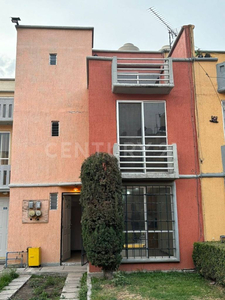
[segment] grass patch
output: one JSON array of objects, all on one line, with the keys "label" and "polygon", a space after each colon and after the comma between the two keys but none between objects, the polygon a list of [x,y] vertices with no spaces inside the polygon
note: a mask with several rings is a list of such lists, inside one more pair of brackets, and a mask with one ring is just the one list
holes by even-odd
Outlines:
[{"label": "grass patch", "polygon": [[54,300],[58,300],[60,297],[65,281],[65,276],[49,275],[32,275],[32,276],[29,280],[24,286],[12,299],[17,300],[50,300],[48,299]]},{"label": "grass patch", "polygon": [[84,273],[82,277],[80,282],[81,284],[79,294],[79,299],[82,300],[86,300],[87,298],[87,290],[88,292],[87,283],[87,273],[88,272]]},{"label": "grass patch", "polygon": [[119,280],[124,284],[116,284],[114,279],[110,281],[102,279],[92,278],[92,300],[129,300],[133,299],[138,300],[145,300],[150,299],[155,300],[159,299],[170,300],[201,300],[199,299],[210,300],[225,299],[225,289],[220,286],[210,284],[210,282],[203,278],[203,277],[196,273],[166,272],[168,273],[160,272],[153,272],[149,273],[139,272],[140,273],[122,274],[125,279]]},{"label": "grass patch", "polygon": [[9,272],[8,270],[3,272],[1,276],[0,274],[0,291],[2,291],[2,289],[10,283],[13,279],[18,278],[19,275],[17,274],[15,269],[11,269]]}]

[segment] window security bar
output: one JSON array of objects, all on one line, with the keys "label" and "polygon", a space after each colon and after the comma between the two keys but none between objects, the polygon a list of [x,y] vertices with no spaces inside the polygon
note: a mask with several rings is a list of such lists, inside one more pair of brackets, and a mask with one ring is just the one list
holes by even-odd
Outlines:
[{"label": "window security bar", "polygon": [[161,184],[159,185],[137,186],[123,186],[123,193],[124,219],[124,229],[125,239],[124,248],[122,252],[123,257],[129,260],[129,259],[170,258],[168,259],[176,257],[177,248],[177,244],[175,232],[175,224],[176,220],[172,189],[170,185]]}]

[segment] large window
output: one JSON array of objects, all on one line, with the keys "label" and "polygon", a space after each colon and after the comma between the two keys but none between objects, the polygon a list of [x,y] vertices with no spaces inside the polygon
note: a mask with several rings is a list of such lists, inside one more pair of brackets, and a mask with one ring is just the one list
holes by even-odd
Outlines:
[{"label": "large window", "polygon": [[124,222],[125,241],[123,253],[123,258],[129,260],[177,260],[179,257],[177,228],[176,206],[175,197],[173,193],[173,186],[168,184],[153,184],[151,185],[131,186],[131,185],[123,187]]},{"label": "large window", "polygon": [[172,146],[167,145],[166,115],[165,110],[165,102],[163,101],[154,102],[134,101],[130,102],[118,102],[118,138],[120,161],[120,168],[122,172],[133,172],[137,173],[148,172],[166,172],[173,168],[166,162],[172,160]]},{"label": "large window", "polygon": [[0,132],[0,164],[3,165],[8,165],[9,163],[9,145],[10,137],[10,133]]}]

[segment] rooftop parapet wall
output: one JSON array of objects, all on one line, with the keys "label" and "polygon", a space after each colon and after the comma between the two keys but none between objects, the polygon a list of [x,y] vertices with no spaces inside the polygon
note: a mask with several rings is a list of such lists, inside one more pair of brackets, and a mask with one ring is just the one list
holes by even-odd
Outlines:
[{"label": "rooftop parapet wall", "polygon": [[192,25],[185,25],[187,26],[183,26],[176,39],[169,54],[169,57],[178,58],[190,58],[194,56],[194,45],[193,32],[194,26]]}]

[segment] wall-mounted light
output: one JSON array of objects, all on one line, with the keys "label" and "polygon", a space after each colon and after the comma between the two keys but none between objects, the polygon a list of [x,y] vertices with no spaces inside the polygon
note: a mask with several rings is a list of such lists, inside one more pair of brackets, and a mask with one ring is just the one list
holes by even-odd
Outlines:
[{"label": "wall-mounted light", "polygon": [[211,116],[211,120],[208,120],[213,123],[218,123],[218,117],[216,116]]},{"label": "wall-mounted light", "polygon": [[74,193],[80,193],[81,191],[81,186],[78,186],[73,189]]}]

